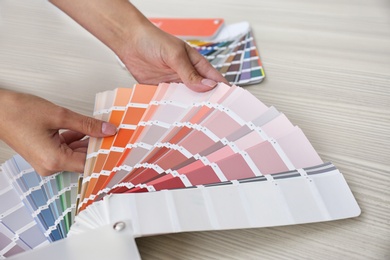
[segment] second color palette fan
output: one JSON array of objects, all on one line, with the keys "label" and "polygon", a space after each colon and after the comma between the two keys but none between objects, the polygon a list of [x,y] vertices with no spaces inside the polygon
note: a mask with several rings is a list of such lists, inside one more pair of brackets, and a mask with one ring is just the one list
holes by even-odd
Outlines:
[{"label": "second color palette fan", "polygon": [[156,191],[166,189],[181,188],[262,176],[272,179],[273,174],[319,165],[323,162],[300,128],[292,124],[285,115],[273,107],[268,107],[243,88],[221,84],[212,91],[204,93],[195,93],[182,84],[160,84],[159,86],[137,85],[132,88],[123,88],[98,94],[96,98],[95,117],[103,120],[107,120],[117,125],[119,130],[117,136],[101,139],[91,138],[78,209],[82,210],[95,201],[99,200],[108,194]]}]

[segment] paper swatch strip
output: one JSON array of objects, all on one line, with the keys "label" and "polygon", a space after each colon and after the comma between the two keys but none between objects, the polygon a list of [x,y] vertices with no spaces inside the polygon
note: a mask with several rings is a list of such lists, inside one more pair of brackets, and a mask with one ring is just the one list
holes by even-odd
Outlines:
[{"label": "paper swatch strip", "polygon": [[76,207],[77,189],[79,176],[74,173],[66,172],[53,175],[49,177],[41,177],[34,170],[21,156],[17,155],[2,165],[0,172],[0,216],[2,243],[0,250],[2,256],[8,256],[47,244],[66,237],[74,220]]},{"label": "paper swatch strip", "polygon": [[168,190],[157,192],[130,194],[117,194],[105,197],[104,200],[95,203],[76,217],[76,221],[71,230],[70,235],[76,235],[97,227],[129,219],[132,223],[135,237],[147,236],[159,234],[208,230],[214,230],[263,227],[296,224],[333,220],[360,215],[360,210],[341,173],[332,164],[328,163],[319,166],[306,168],[273,175],[272,182],[263,176],[235,181],[182,189]]}]

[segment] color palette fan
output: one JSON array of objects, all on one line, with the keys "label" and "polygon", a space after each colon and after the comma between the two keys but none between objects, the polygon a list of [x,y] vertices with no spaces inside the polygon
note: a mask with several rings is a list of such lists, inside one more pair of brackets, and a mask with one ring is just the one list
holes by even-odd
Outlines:
[{"label": "color palette fan", "polygon": [[[149,18],[155,25],[164,31],[184,40],[201,54],[225,77],[228,82],[242,86],[258,83],[264,79],[265,75],[263,67],[253,33],[249,23],[244,21],[232,24],[225,24],[224,19],[220,18]],[[118,59],[124,69],[126,66]]]},{"label": "color palette fan", "polygon": [[223,27],[217,37],[210,41],[202,40],[187,40],[187,42],[208,60],[231,84],[235,84],[243,86],[261,82],[265,76],[262,64],[252,31],[248,22],[241,22],[235,24],[227,25]]},{"label": "color palette fan", "polygon": [[34,169],[20,156],[16,155],[1,166],[0,174],[0,258],[10,256],[34,248],[42,246],[66,237],[74,220],[76,207],[77,191],[79,179],[78,174],[67,172],[58,173],[49,177],[42,177],[36,173]]},{"label": "color palette fan", "polygon": [[[360,210],[344,178],[333,164],[323,162],[300,128],[292,124],[285,115],[273,107],[268,107],[243,88],[220,83],[215,89],[204,93],[193,92],[181,83],[163,84],[156,86],[136,84],[133,88],[121,88],[97,94],[94,113],[96,118],[112,122],[118,127],[117,135],[105,138],[90,138],[85,171],[80,180],[77,174],[63,173],[47,178],[39,177],[21,157],[17,156],[5,163],[3,168],[0,196],[1,206],[0,211],[2,243],[0,249],[4,256],[53,241],[66,235],[68,231],[71,236],[65,240],[87,233],[91,230],[119,221],[130,220],[134,237],[179,232],[274,226],[326,221],[359,216]],[[31,230],[34,234],[41,232],[36,241],[30,241],[24,231]],[[25,217],[16,227],[16,209],[23,211]],[[68,229],[74,218],[75,223]],[[66,183],[66,188],[60,185]]]}]

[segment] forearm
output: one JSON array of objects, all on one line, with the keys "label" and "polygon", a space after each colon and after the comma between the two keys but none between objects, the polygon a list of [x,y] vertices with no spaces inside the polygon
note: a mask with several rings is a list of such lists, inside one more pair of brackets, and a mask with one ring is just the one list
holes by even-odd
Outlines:
[{"label": "forearm", "polygon": [[12,100],[13,100],[16,93],[8,90],[2,89],[0,87],[0,140],[5,141],[6,137],[9,131],[8,122],[9,118],[7,116],[8,110],[13,108],[12,107]]},{"label": "forearm", "polygon": [[150,24],[143,14],[136,9],[128,0],[49,0],[55,5],[64,12],[68,14],[72,18],[106,45],[115,52],[118,56],[122,56],[125,46],[131,42],[132,36],[146,24]]},{"label": "forearm", "polygon": [[49,0],[55,5],[71,17],[106,45],[113,50],[136,80],[142,84],[158,84],[162,82],[182,82],[195,91],[207,91],[215,87],[218,82],[227,82],[219,72],[200,54],[183,41],[161,30],[155,26],[136,8],[127,0]]}]

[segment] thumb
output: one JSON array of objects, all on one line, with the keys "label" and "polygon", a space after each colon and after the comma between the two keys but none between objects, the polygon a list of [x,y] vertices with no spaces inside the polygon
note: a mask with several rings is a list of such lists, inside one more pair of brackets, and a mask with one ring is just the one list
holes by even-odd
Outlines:
[{"label": "thumb", "polygon": [[89,136],[96,137],[103,137],[115,135],[117,131],[117,127],[114,124],[100,120],[90,117],[79,114],[68,109],[67,112],[62,119],[63,119],[63,125],[59,128],[69,129]]},{"label": "thumb", "polygon": [[[188,51],[193,51],[188,49],[186,46],[186,51],[187,51],[186,55],[181,56],[181,58],[173,62],[174,65],[172,67],[177,73],[185,85],[191,89],[197,92],[203,92],[208,91],[214,88],[217,84],[217,82],[213,80],[204,78],[205,77],[201,76],[194,66],[190,58]],[[204,57],[199,57],[202,58]]]}]

